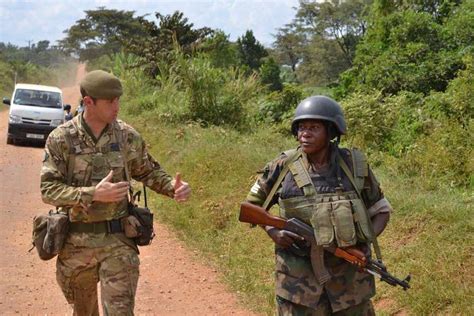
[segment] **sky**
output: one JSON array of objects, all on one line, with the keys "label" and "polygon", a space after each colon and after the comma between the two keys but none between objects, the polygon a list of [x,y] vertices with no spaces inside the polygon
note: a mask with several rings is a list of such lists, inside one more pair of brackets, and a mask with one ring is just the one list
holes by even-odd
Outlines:
[{"label": "sky", "polygon": [[0,0],[0,42],[9,43],[22,47],[43,40],[49,40],[52,46],[56,41],[65,37],[63,31],[74,25],[77,20],[85,17],[84,10],[94,10],[101,6],[111,9],[135,11],[135,16],[150,14],[150,19],[156,21],[153,15],[157,12],[163,14],[171,14],[177,10],[181,11],[196,28],[207,26],[214,29],[220,29],[230,36],[230,40],[234,41],[245,33],[248,28],[252,30],[257,40],[269,48],[274,41],[272,34],[276,34],[279,28],[292,21],[295,16],[299,0],[74,0]]}]

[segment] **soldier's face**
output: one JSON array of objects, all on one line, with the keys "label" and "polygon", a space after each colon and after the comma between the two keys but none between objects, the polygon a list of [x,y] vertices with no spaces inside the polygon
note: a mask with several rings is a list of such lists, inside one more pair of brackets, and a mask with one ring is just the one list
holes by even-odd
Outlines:
[{"label": "soldier's face", "polygon": [[318,153],[329,145],[327,130],[325,125],[321,121],[317,120],[302,120],[298,125],[298,135],[297,133],[298,140],[303,150],[307,154],[311,154]]},{"label": "soldier's face", "polygon": [[109,124],[115,121],[117,118],[119,110],[119,97],[112,99],[96,99],[95,102],[92,99],[93,104],[89,108],[91,113],[95,118],[97,120]]}]

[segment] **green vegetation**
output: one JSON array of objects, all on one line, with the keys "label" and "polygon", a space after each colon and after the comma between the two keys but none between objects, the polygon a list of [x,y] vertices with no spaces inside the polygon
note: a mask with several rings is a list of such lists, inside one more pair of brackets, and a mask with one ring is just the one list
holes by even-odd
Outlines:
[{"label": "green vegetation", "polygon": [[[298,80],[284,81],[281,90],[271,88],[270,77],[274,77],[274,67],[269,57],[262,58],[258,69],[239,63],[239,50],[220,32],[204,41],[206,49],[197,49],[190,54],[178,44],[166,54],[166,63],[156,63],[156,76],[146,76],[147,67],[134,67],[146,60],[122,52],[109,62],[111,69],[125,80],[126,93],[122,101],[124,118],[138,128],[150,142],[152,154],[172,173],[179,170],[193,186],[194,196],[189,203],[177,205],[172,201],[152,196],[152,203],[160,220],[172,226],[179,236],[222,271],[225,279],[247,305],[260,312],[273,314],[273,245],[263,231],[237,222],[238,208],[255,179],[257,171],[280,152],[296,145],[288,131],[295,106],[303,97],[320,92],[338,97],[345,110],[350,133],[344,140],[346,146],[356,146],[365,150],[395,210],[390,224],[381,241],[387,263],[392,273],[401,277],[410,272],[413,286],[407,293],[379,282],[376,302],[380,314],[392,314],[402,311],[412,315],[445,314],[472,314],[473,258],[469,250],[474,241],[471,232],[474,228],[472,191],[473,157],[472,153],[473,61],[469,35],[459,28],[472,22],[472,8],[466,4],[453,4],[450,10],[434,13],[424,8],[417,10],[412,7],[382,7],[377,1],[372,7],[367,29],[356,46],[353,64],[342,76],[341,84],[322,87],[299,84]],[[223,63],[223,56],[233,56],[234,63]]]},{"label": "green vegetation", "polygon": [[8,44],[0,43],[0,97],[6,97],[10,99],[15,83],[27,83],[49,85],[57,86],[66,84],[74,84],[77,65],[74,59],[67,56],[54,46],[50,47],[48,41],[41,41],[37,43],[33,43],[31,47],[18,47]]},{"label": "green vegetation", "polygon": [[[184,179],[193,185],[193,196],[190,202],[180,205],[152,194],[152,204],[159,220],[171,225],[182,239],[193,248],[199,249],[203,258],[221,271],[226,281],[241,297],[246,306],[271,315],[273,310],[273,246],[271,241],[261,229],[237,222],[239,204],[255,180],[256,172],[279,152],[294,146],[295,142],[291,137],[280,135],[270,128],[261,128],[258,132],[244,135],[235,131],[218,127],[203,128],[195,124],[172,125],[168,124],[151,124],[147,114],[137,117],[125,116],[124,118],[139,129],[150,143],[152,153],[170,173],[181,171]],[[469,250],[474,241],[471,233],[474,228],[472,195],[469,190],[443,187],[433,191],[421,189],[417,182],[422,180],[397,175],[383,168],[376,168],[376,172],[396,211],[381,241],[383,251],[391,272],[401,277],[410,272],[413,278],[412,287],[407,293],[378,282],[377,300],[389,298],[391,306],[378,311],[390,314],[403,310],[413,315],[442,314],[472,314],[473,257]]]},{"label": "green vegetation", "polygon": [[[222,76],[233,71],[215,68],[201,58],[186,59],[177,51],[173,71],[155,81],[148,79],[136,69],[129,69],[122,64],[134,61],[122,54],[116,58],[114,71],[122,76],[126,83],[126,92],[122,102],[124,119],[136,127],[150,143],[150,151],[171,174],[179,170],[193,186],[193,199],[188,203],[180,204],[152,195],[152,204],[159,220],[169,224],[188,245],[199,250],[208,262],[222,271],[226,282],[237,292],[245,303],[257,311],[272,314],[273,308],[273,244],[260,228],[252,229],[237,221],[239,204],[255,180],[256,172],[267,162],[283,150],[293,147],[296,143],[288,133],[290,118],[283,113],[292,112],[295,105],[304,95],[304,91],[296,86],[286,85],[284,91],[268,94],[255,82],[246,85],[245,95],[252,95],[253,102],[262,104],[253,125],[244,120],[240,126],[210,121],[194,120],[188,115],[193,96],[184,78],[194,73],[200,75],[192,81],[203,83],[200,78],[211,78],[218,73]],[[468,251],[473,239],[469,233],[474,228],[472,200],[469,188],[461,186],[453,187],[451,182],[438,182],[436,188],[429,185],[429,178],[405,171],[395,154],[375,150],[385,148],[385,133],[374,124],[365,133],[346,139],[369,149],[370,157],[386,193],[396,210],[381,242],[391,272],[400,277],[411,271],[414,286],[407,293],[378,282],[377,302],[389,300],[390,304],[377,307],[382,314],[392,314],[401,310],[414,314],[470,314],[472,293],[472,257]],[[207,80],[207,84],[194,86],[195,92],[205,89],[215,94],[217,99],[225,98],[227,91],[225,81]],[[393,115],[401,114],[404,107],[417,102],[418,94],[406,94],[395,98],[387,107],[394,111]],[[405,127],[403,120],[377,113],[370,105],[377,106],[377,94],[371,102],[364,100],[368,113],[376,114],[373,119]],[[345,108],[350,124],[356,124],[357,116],[350,106],[357,106],[353,101]],[[401,129],[399,137],[416,137]],[[467,82],[461,75],[457,80]],[[436,146],[442,146],[438,139]]]},{"label": "green vegetation", "polygon": [[[294,21],[279,30],[272,50],[264,48],[249,30],[234,43],[221,30],[197,29],[179,12],[169,15],[155,14],[157,22],[134,16],[134,12],[100,9],[86,12],[86,16],[69,29],[62,46],[89,60],[88,69],[102,68],[112,71],[123,80],[125,93],[122,99],[122,117],[138,129],[150,144],[150,151],[170,173],[180,171],[193,188],[193,198],[189,203],[181,204],[152,195],[152,204],[160,220],[172,226],[180,237],[222,271],[225,279],[248,306],[264,313],[273,314],[273,245],[261,228],[252,229],[237,222],[238,206],[255,180],[256,172],[283,150],[294,147],[296,143],[288,132],[294,110],[300,100],[310,95],[323,94],[336,98],[343,105],[349,129],[343,145],[359,147],[368,153],[370,162],[395,210],[388,228],[380,241],[390,271],[401,277],[410,271],[413,277],[412,288],[407,293],[378,283],[377,310],[382,314],[407,313],[413,315],[473,315],[474,283],[472,247],[474,227],[472,190],[474,186],[473,124],[474,100],[473,1],[446,0],[420,1],[350,0],[325,2],[300,1]],[[18,65],[1,52],[0,70],[9,76],[32,64],[23,59]],[[115,26],[113,16],[123,16],[125,25]],[[25,48],[16,53],[29,53]]]}]

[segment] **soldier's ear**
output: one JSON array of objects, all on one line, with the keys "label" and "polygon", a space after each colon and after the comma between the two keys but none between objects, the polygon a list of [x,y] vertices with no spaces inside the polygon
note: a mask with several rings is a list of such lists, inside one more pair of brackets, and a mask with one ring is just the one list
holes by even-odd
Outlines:
[{"label": "soldier's ear", "polygon": [[86,106],[90,106],[95,104],[95,100],[92,97],[88,96],[84,96],[83,100],[83,104]]}]

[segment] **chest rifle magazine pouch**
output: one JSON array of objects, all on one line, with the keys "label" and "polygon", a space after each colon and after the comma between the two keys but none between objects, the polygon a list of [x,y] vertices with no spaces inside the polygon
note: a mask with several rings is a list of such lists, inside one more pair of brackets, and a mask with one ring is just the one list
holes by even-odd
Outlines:
[{"label": "chest rifle magazine pouch", "polygon": [[340,200],[338,201],[334,201],[330,204],[332,204],[333,211],[334,227],[337,244],[340,247],[346,247],[355,245],[357,242],[356,232],[352,213],[352,209],[351,204],[349,200]]},{"label": "chest rifle magazine pouch", "polygon": [[313,225],[316,242],[318,246],[330,246],[334,239],[334,230],[333,225],[331,219],[332,207],[331,203],[319,203],[315,205],[315,210],[310,220],[312,227]]},{"label": "chest rifle magazine pouch", "polygon": [[316,241],[319,246],[329,246],[335,239],[337,246],[342,247],[354,246],[357,242],[356,232],[352,212],[351,204],[349,200],[337,200],[335,201],[318,203],[315,207],[315,211],[311,219],[311,223],[314,229]]}]

